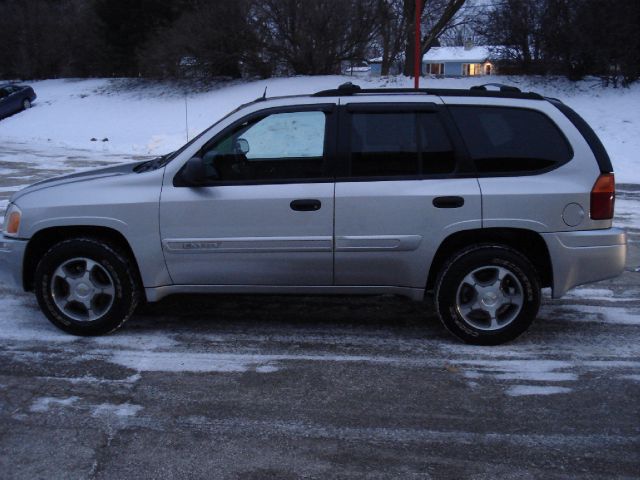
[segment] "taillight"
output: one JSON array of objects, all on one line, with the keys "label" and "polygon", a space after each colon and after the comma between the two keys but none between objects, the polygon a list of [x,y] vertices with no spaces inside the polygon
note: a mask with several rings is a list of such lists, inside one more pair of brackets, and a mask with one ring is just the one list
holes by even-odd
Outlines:
[{"label": "taillight", "polygon": [[614,214],[615,188],[615,181],[613,173],[600,174],[593,187],[591,193],[590,217],[594,220],[605,220],[612,219]]}]

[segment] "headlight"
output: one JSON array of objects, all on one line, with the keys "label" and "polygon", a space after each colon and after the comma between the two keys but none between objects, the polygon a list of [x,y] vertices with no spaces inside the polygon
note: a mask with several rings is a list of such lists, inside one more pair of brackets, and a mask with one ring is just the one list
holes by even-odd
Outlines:
[{"label": "headlight", "polygon": [[10,204],[7,209],[4,220],[3,231],[4,235],[9,236],[16,236],[18,235],[21,219],[21,211],[15,204]]}]

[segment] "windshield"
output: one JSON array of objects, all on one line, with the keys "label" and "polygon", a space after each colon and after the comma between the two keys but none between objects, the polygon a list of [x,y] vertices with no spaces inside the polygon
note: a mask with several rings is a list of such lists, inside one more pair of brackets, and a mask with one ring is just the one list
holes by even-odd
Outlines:
[{"label": "windshield", "polygon": [[238,111],[246,105],[241,105],[221,118],[209,127],[204,130],[199,134],[177,150],[145,162],[135,167],[134,171],[140,173],[155,170],[164,167],[178,156],[195,142],[198,140],[210,130],[230,116]]}]

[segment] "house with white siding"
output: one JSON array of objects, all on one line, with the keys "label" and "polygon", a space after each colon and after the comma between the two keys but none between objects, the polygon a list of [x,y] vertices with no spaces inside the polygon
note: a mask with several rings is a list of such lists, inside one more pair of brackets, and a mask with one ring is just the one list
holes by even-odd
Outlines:
[{"label": "house with white siding", "polygon": [[494,49],[488,46],[468,46],[444,47],[432,47],[424,54],[422,64],[422,73],[426,75],[447,76],[445,77],[458,76],[479,76],[496,74],[494,62],[497,58],[492,52]]}]

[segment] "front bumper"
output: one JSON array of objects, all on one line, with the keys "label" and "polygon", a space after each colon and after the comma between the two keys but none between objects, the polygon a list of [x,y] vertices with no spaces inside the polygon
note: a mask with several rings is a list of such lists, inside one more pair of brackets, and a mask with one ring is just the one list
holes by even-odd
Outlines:
[{"label": "front bumper", "polygon": [[27,244],[27,240],[12,239],[4,236],[0,236],[0,281],[12,284],[22,289],[23,287],[23,266],[24,256]]},{"label": "front bumper", "polygon": [[552,263],[553,277],[553,298],[560,298],[570,289],[579,285],[599,281],[618,276],[624,271],[627,250],[626,239],[626,234],[622,229],[610,228],[611,229],[547,233],[541,234],[547,245]]}]

